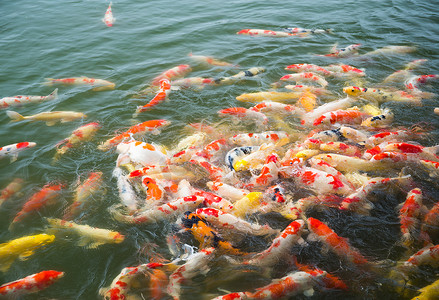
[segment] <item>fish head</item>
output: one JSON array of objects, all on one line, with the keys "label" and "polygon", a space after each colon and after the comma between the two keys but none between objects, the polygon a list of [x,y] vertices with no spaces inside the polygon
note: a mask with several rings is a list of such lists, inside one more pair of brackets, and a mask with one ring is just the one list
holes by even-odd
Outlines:
[{"label": "fish head", "polygon": [[357,97],[357,96],[361,95],[362,91],[360,87],[354,86],[350,86],[343,88],[343,92],[351,96]]}]

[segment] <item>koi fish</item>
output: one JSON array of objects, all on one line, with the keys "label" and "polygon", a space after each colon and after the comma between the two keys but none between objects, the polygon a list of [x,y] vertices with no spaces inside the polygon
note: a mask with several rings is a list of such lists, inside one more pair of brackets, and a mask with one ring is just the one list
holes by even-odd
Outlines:
[{"label": "koi fish", "polygon": [[433,74],[431,74],[427,75],[411,76],[405,83],[405,85],[406,89],[413,93],[418,94],[422,94],[422,90],[421,92],[420,87],[423,83],[424,84],[433,79],[435,79],[434,80],[439,78],[439,75]]},{"label": "koi fish", "polygon": [[46,79],[45,85],[53,85],[58,84],[74,86],[88,86],[93,87],[92,91],[96,91],[113,90],[115,87],[115,83],[106,80],[100,79],[90,78],[83,76],[82,77],[64,78],[59,79],[47,78]]},{"label": "koi fish", "polygon": [[59,122],[63,123],[72,121],[78,119],[88,117],[84,113],[71,111],[62,111],[42,112],[34,115],[28,116],[24,116],[14,111],[6,111],[6,113],[11,120],[11,122],[16,122],[24,120],[37,121],[45,121],[47,126],[52,126]]},{"label": "koi fish", "polygon": [[302,93],[296,92],[277,92],[271,91],[269,92],[258,92],[254,93],[242,94],[236,97],[236,100],[243,102],[255,102],[270,101],[284,103],[289,103],[301,97]]},{"label": "koi fish", "polygon": [[431,235],[435,232],[434,228],[439,228],[439,202],[437,202],[425,215],[423,219],[419,236],[423,240],[425,244],[431,243],[431,240],[430,235]]},{"label": "koi fish", "polygon": [[53,218],[45,218],[49,225],[49,232],[55,234],[59,232],[70,232],[79,235],[80,239],[77,243],[78,246],[85,247],[89,249],[94,249],[104,244],[119,244],[123,242],[126,237],[118,232],[112,231],[105,229],[93,227],[86,225],[81,225],[76,223]]},{"label": "koi fish", "polygon": [[55,89],[53,92],[46,96],[24,95],[20,95],[9,97],[4,97],[0,99],[0,109],[5,108],[17,106],[21,106],[27,104],[34,103],[38,103],[53,100],[57,98],[58,96],[58,89]]},{"label": "koi fish", "polygon": [[385,109],[383,113],[382,114],[370,117],[361,122],[361,126],[371,127],[376,128],[385,127],[392,123],[394,118],[394,114],[389,110],[391,109]]},{"label": "koi fish", "polygon": [[309,29],[297,27],[286,27],[288,28],[284,28],[284,30],[290,33],[297,34],[307,33],[312,34],[318,34],[329,33],[327,34],[333,33],[333,30],[331,29]]},{"label": "koi fish", "polygon": [[24,260],[34,254],[35,250],[48,244],[54,241],[55,235],[39,234],[38,235],[26,236],[15,239],[2,244],[0,244],[0,272],[6,272],[17,258]]},{"label": "koi fish", "polygon": [[329,102],[317,107],[312,111],[307,112],[302,118],[301,123],[301,124],[306,126],[310,126],[315,119],[324,114],[333,111],[339,110],[343,110],[349,108],[355,100],[353,98],[347,97],[342,99],[336,100]]},{"label": "koi fish", "polygon": [[326,113],[315,119],[312,126],[327,125],[338,123],[345,124],[361,124],[363,120],[367,115],[359,110],[358,108],[354,108],[346,110],[338,110]]},{"label": "koi fish", "polygon": [[279,156],[275,153],[273,153],[268,155],[265,159],[264,165],[262,167],[259,175],[253,175],[248,185],[252,187],[254,186],[258,187],[270,185],[274,181],[278,179],[278,175],[280,163]]},{"label": "koi fish", "polygon": [[403,245],[410,246],[414,241],[414,233],[420,223],[418,219],[420,216],[422,208],[422,192],[419,188],[415,188],[410,191],[407,195],[406,200],[399,211],[400,225],[401,223],[402,241]]},{"label": "koi fish", "polygon": [[348,144],[341,142],[327,142],[329,143],[324,143],[320,144],[320,148],[322,151],[335,153],[342,154],[349,156],[361,157],[361,151],[357,146]]},{"label": "koi fish", "polygon": [[316,83],[325,88],[328,84],[328,82],[323,78],[314,73],[310,72],[306,72],[304,73],[289,74],[280,78],[280,80],[287,81],[301,82],[312,83]]},{"label": "koi fish", "polygon": [[113,17],[111,6],[112,6],[112,2],[111,1],[107,9],[103,19],[102,20],[108,27],[112,27],[114,23],[116,20],[117,19]]},{"label": "koi fish", "polygon": [[418,292],[422,292],[417,296],[411,299],[413,300],[425,300],[434,299],[439,297],[439,280],[436,280],[436,281],[429,285],[422,288],[418,290]]},{"label": "koi fish", "polygon": [[152,134],[156,135],[160,133],[160,129],[171,124],[171,122],[167,120],[163,119],[158,119],[156,120],[150,120],[134,125],[124,132],[112,138],[105,141],[105,142],[98,146],[98,149],[103,151],[115,146],[124,141],[128,140],[132,137],[137,138],[147,132],[151,132]]},{"label": "koi fish", "polygon": [[344,64],[332,64],[330,65],[325,67],[328,71],[333,72],[330,74],[337,76],[341,76],[339,75],[346,76],[358,76],[362,77],[366,75],[365,71],[362,69],[356,68],[352,66]]},{"label": "koi fish", "polygon": [[184,76],[192,71],[192,69],[189,65],[183,64],[182,64],[165,71],[153,79],[151,85],[154,86],[160,86],[161,84],[160,82],[164,79],[169,81],[173,81],[172,80],[180,77],[184,77]]},{"label": "koi fish", "polygon": [[290,33],[286,32],[269,30],[257,29],[244,29],[237,32],[237,34],[242,35],[258,36],[271,37],[281,37],[298,36],[302,37],[307,35],[308,33],[309,32],[295,34],[297,33]]},{"label": "koi fish", "polygon": [[290,255],[290,249],[297,243],[302,243],[304,242],[301,236],[305,226],[305,222],[302,220],[298,220],[290,223],[272,242],[269,248],[255,255],[250,259],[244,261],[244,264],[248,265],[252,265],[262,267],[267,267],[274,266],[278,262],[284,257],[288,257]]},{"label": "koi fish", "polygon": [[146,200],[148,202],[152,201],[154,202],[159,201],[163,199],[165,193],[164,188],[161,187],[153,178],[147,177],[146,176],[142,178],[142,184],[145,188]]},{"label": "koi fish", "polygon": [[17,160],[19,152],[33,147],[36,146],[36,142],[22,142],[14,144],[13,144],[0,147],[0,158],[3,158],[7,156],[10,156],[10,161],[11,163]]},{"label": "koi fish", "polygon": [[433,267],[435,267],[439,266],[439,245],[432,245],[434,246],[429,245],[420,250],[411,256],[405,261],[403,265],[405,268],[412,269],[415,267],[418,267],[422,265],[429,265]]},{"label": "koi fish", "polygon": [[262,67],[254,67],[247,70],[238,72],[237,74],[227,77],[222,77],[216,80],[217,82],[218,83],[223,84],[227,84],[234,83],[241,80],[249,77],[253,77],[262,73],[265,72],[266,69]]},{"label": "koi fish", "polygon": [[102,179],[103,173],[99,171],[97,172],[91,172],[86,180],[75,189],[75,195],[74,200],[70,206],[66,210],[63,219],[66,220],[71,220],[78,216],[83,212],[85,208],[89,203],[88,199],[102,189],[103,177]]},{"label": "koi fish", "polygon": [[265,131],[267,132],[255,133],[249,133],[237,134],[231,137],[230,139],[232,143],[242,146],[258,146],[264,143],[274,143],[278,146],[286,145],[289,141],[289,136],[286,132],[282,131]]},{"label": "koi fish", "polygon": [[204,198],[199,196],[189,196],[187,197],[177,198],[177,199],[156,207],[143,211],[139,211],[131,215],[127,215],[117,210],[121,207],[118,205],[110,207],[109,210],[114,219],[120,222],[130,224],[147,224],[154,223],[159,221],[168,219],[185,212],[193,210],[204,202]]},{"label": "koi fish", "polygon": [[201,77],[188,77],[186,78],[178,79],[171,82],[171,89],[174,90],[178,90],[184,88],[194,88],[198,90],[202,89],[206,86],[211,86],[218,85],[220,81],[220,79]]},{"label": "koi fish", "polygon": [[351,262],[357,265],[365,265],[369,263],[362,254],[355,249],[351,247],[347,241],[343,238],[338,235],[324,223],[314,218],[307,218],[308,229],[315,234],[318,239],[328,246],[339,256],[346,259]]},{"label": "koi fish", "polygon": [[18,222],[20,222],[27,217],[33,214],[44,206],[54,204],[61,191],[65,186],[61,184],[46,184],[41,190],[33,194],[24,204],[22,208],[16,215],[9,227],[9,230],[12,230],[16,226]]},{"label": "koi fish", "polygon": [[[280,103],[278,102],[267,101],[265,102],[261,102],[254,106],[250,108],[250,109],[255,111],[264,113],[268,112],[283,113],[294,116],[302,117],[304,115],[305,111],[304,111],[300,108],[296,106],[287,104]],[[302,99],[303,95],[299,100]]]},{"label": "koi fish", "polygon": [[122,203],[131,211],[135,211],[137,208],[138,203],[137,200],[137,196],[126,176],[123,175],[122,170],[121,168],[117,167],[113,170],[113,177],[116,177],[117,181],[117,184],[119,192],[119,197]]},{"label": "koi fish", "polygon": [[389,101],[395,101],[408,103],[419,104],[421,99],[418,97],[408,93],[404,91],[397,91],[391,92],[373,88],[365,88],[353,86],[343,88],[343,92],[351,96],[356,97],[361,97],[367,100],[374,101],[381,103]]},{"label": "koi fish", "polygon": [[37,292],[42,290],[48,287],[54,283],[59,279],[64,276],[64,272],[61,272],[53,270],[48,270],[33,274],[17,280],[0,285],[0,296],[10,298],[8,297],[14,298],[23,295]]},{"label": "koi fish", "polygon": [[251,192],[245,196],[241,199],[237,201],[233,204],[233,207],[230,213],[240,218],[245,218],[246,214],[250,214],[254,212],[258,209],[261,204],[262,200],[262,193],[260,192]]},{"label": "koi fish", "polygon": [[306,112],[310,112],[314,110],[314,109],[317,105],[317,96],[313,93],[308,90],[305,90],[302,95],[298,100],[297,102],[297,106],[304,109]]},{"label": "koi fish", "polygon": [[[324,88],[316,87],[318,86],[306,85],[285,85],[284,88],[291,90],[294,92],[302,92],[302,93],[307,90],[314,94],[321,96],[326,96],[331,94],[331,92]],[[276,83],[272,85],[275,85],[276,87],[277,83]]]},{"label": "koi fish", "polygon": [[264,143],[257,149],[256,149],[251,153],[237,160],[233,166],[233,170],[239,171],[251,169],[261,169],[263,164],[267,157],[275,151],[275,144],[271,143]]},{"label": "koi fish", "polygon": [[167,156],[163,153],[159,147],[151,144],[133,140],[132,141],[119,143],[116,150],[119,154],[117,161],[117,166],[119,166],[131,162],[145,166],[152,165],[166,165]]},{"label": "koi fish", "polygon": [[311,64],[301,63],[303,64],[297,64],[287,65],[289,66],[285,67],[285,70],[287,70],[299,73],[305,73],[310,72],[315,73],[319,73],[323,75],[331,75],[331,72],[324,68],[317,65]]},{"label": "koi fish", "polygon": [[231,107],[233,108],[229,108],[218,111],[219,116],[224,116],[229,115],[236,116],[240,118],[243,118],[257,121],[260,124],[267,124],[268,122],[268,118],[263,113],[253,110],[242,107]]},{"label": "koi fish", "polygon": [[67,138],[61,141],[56,144],[57,150],[53,160],[58,160],[60,156],[66,153],[70,149],[76,146],[81,143],[92,139],[96,132],[101,128],[100,124],[96,122],[92,122],[81,126],[72,132],[72,134]]},{"label": "koi fish", "polygon": [[209,56],[195,55],[194,55],[191,53],[188,55],[193,59],[199,62],[214,66],[229,67],[237,67],[236,65],[223,61],[215,59],[215,58]]},{"label": "koi fish", "polygon": [[227,153],[225,157],[225,162],[227,166],[230,170],[235,170],[234,167],[236,162],[240,160],[247,155],[258,150],[261,146],[240,146],[242,147],[237,147],[232,149],[228,152]]},{"label": "koi fish", "polygon": [[233,202],[237,201],[241,199],[251,191],[249,191],[244,189],[240,189],[232,185],[227,184],[219,181],[210,181],[206,183],[206,184],[209,189],[215,192],[221,196]]},{"label": "koi fish", "polygon": [[160,103],[166,100],[169,93],[171,89],[171,85],[169,80],[165,79],[161,79],[163,80],[160,80],[160,88],[156,95],[150,101],[150,102],[142,106],[138,106],[134,114],[133,113],[133,118],[138,117],[136,116],[140,113],[148,110]]},{"label": "koi fish", "polygon": [[17,193],[22,189],[24,181],[20,178],[15,178],[3,189],[0,192],[0,208],[2,204],[9,199],[15,194]]},{"label": "koi fish", "polygon": [[225,212],[231,212],[233,209],[233,204],[229,201],[213,193],[201,190],[195,190],[194,195],[202,197],[206,198],[205,199],[203,204],[207,207],[218,209]]},{"label": "koi fish", "polygon": [[352,44],[348,46],[343,48],[337,49],[337,44],[336,44],[332,47],[331,51],[332,52],[323,56],[330,57],[339,57],[337,58],[347,57],[355,55],[357,55],[358,50],[361,46],[361,44]]}]

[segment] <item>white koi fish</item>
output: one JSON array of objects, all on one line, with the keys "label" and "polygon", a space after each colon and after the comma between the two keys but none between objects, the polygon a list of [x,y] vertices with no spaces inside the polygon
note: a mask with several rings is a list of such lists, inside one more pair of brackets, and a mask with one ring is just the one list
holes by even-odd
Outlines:
[{"label": "white koi fish", "polygon": [[331,29],[309,29],[297,27],[288,27],[283,29],[285,30],[285,31],[290,33],[297,34],[305,34],[303,33],[309,34],[320,34],[327,33],[331,33],[334,31]]},{"label": "white koi fish", "polygon": [[117,161],[117,166],[119,166],[131,162],[136,164],[140,164],[144,166],[153,165],[165,165],[166,163],[167,157],[158,147],[148,143],[132,140],[133,141],[119,143],[117,147],[117,151],[119,154]]},{"label": "white koi fish", "polygon": [[93,227],[86,225],[81,225],[76,223],[53,218],[46,218],[46,219],[50,226],[49,232],[54,232],[55,236],[57,232],[71,232],[75,234],[79,235],[80,238],[77,245],[92,249],[96,248],[104,244],[118,244],[123,242],[126,237],[118,232],[112,231],[105,229]]},{"label": "white koi fish", "polygon": [[114,23],[116,20],[117,19],[113,17],[111,6],[112,6],[112,2],[111,1],[107,9],[103,19],[102,20],[108,27],[112,27]]},{"label": "white koi fish", "polygon": [[117,180],[117,184],[119,192],[119,197],[122,203],[127,206],[127,208],[131,211],[135,211],[137,208],[138,203],[136,194],[130,183],[125,175],[123,175],[122,170],[121,168],[117,167],[113,170],[113,175]]},{"label": "white koi fish", "polygon": [[39,103],[41,102],[53,100],[57,98],[58,94],[58,89],[55,89],[53,92],[46,96],[24,95],[20,95],[9,97],[4,97],[0,99],[0,108],[5,108],[17,106],[21,106],[26,104],[35,103]]},{"label": "white koi fish", "polygon": [[52,126],[59,122],[63,123],[72,121],[78,119],[88,117],[84,113],[71,111],[62,111],[42,112],[34,115],[28,116],[24,116],[14,111],[6,111],[6,113],[11,120],[11,122],[16,122],[25,120],[34,121],[45,121],[47,126]]},{"label": "white koi fish", "polygon": [[13,144],[0,147],[0,158],[3,158],[7,156],[10,156],[11,162],[12,162],[16,161],[18,157],[18,153],[22,151],[33,147],[37,144],[33,142],[21,142],[19,143]]},{"label": "white koi fish", "polygon": [[44,84],[49,86],[57,84],[75,86],[89,86],[93,87],[92,91],[96,91],[113,90],[115,87],[115,83],[106,80],[93,78],[89,78],[84,76],[80,77],[66,78],[57,79],[51,78],[46,78],[46,82]]}]

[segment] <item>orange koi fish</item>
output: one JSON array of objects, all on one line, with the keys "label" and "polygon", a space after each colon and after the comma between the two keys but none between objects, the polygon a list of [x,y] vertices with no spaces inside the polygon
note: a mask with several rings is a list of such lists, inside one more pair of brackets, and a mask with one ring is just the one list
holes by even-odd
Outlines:
[{"label": "orange koi fish", "polygon": [[113,17],[111,6],[112,6],[112,2],[111,1],[107,9],[103,19],[102,20],[108,27],[112,27],[114,23],[116,20],[117,19]]},{"label": "orange koi fish", "polygon": [[155,120],[150,120],[134,125],[124,132],[106,141],[102,144],[98,146],[98,149],[104,151],[116,146],[120,143],[128,140],[132,137],[137,138],[147,132],[150,132],[155,135],[159,134],[161,128],[170,125],[171,123],[170,121],[163,119],[157,119]]},{"label": "orange koi fish", "polygon": [[13,106],[21,106],[27,104],[34,103],[38,103],[53,100],[57,98],[58,94],[58,89],[55,89],[53,92],[46,96],[23,95],[19,95],[10,97],[4,97],[0,99],[0,109],[3,108],[7,108]]},{"label": "orange koi fish", "polygon": [[249,109],[242,107],[231,107],[233,108],[229,108],[218,111],[219,116],[224,116],[228,115],[237,116],[237,117],[256,121],[260,124],[267,124],[268,122],[268,118],[263,113]]},{"label": "orange koi fish", "polygon": [[73,202],[66,210],[63,219],[66,220],[71,220],[77,217],[80,213],[84,211],[85,207],[90,203],[87,201],[92,195],[96,193],[102,189],[103,177],[102,179],[103,173],[99,171],[97,172],[91,172],[86,180],[76,188],[75,193],[75,197]]},{"label": "orange koi fish", "polygon": [[406,246],[410,246],[414,241],[414,232],[418,229],[419,221],[418,219],[420,216],[422,208],[422,192],[419,188],[415,188],[410,191],[407,195],[406,200],[403,205],[399,211],[399,215],[401,227],[402,239],[402,243]]},{"label": "orange koi fish", "polygon": [[0,159],[8,156],[12,157],[10,159],[11,163],[17,160],[18,156],[18,153],[22,151],[33,147],[36,146],[36,142],[21,142],[19,143],[13,144],[0,147]]},{"label": "orange koi fish", "polygon": [[84,77],[63,78],[59,79],[47,78],[45,84],[48,85],[53,85],[58,84],[75,86],[76,85],[84,86],[84,85],[88,86],[93,87],[92,91],[96,91],[113,90],[115,87],[115,83],[105,80],[85,77],[83,76]]},{"label": "orange koi fish", "polygon": [[314,126],[324,125],[328,125],[337,123],[346,124],[361,124],[364,118],[369,115],[362,112],[357,108],[356,109],[338,110],[326,113],[315,119],[313,123]]},{"label": "orange koi fish", "polygon": [[183,65],[179,65],[170,69],[165,71],[153,79],[151,85],[154,86],[160,86],[163,79],[170,81],[176,78],[182,77],[191,72],[192,68],[188,65],[184,64]]},{"label": "orange koi fish", "polygon": [[135,118],[140,113],[146,111],[150,109],[154,106],[162,102],[167,99],[167,97],[171,89],[171,85],[169,80],[165,79],[161,79],[163,80],[160,80],[160,89],[151,101],[143,106],[138,106],[133,116]]},{"label": "orange koi fish", "polygon": [[331,72],[324,68],[313,64],[309,64],[303,63],[301,64],[297,64],[287,65],[289,66],[285,67],[285,70],[293,71],[294,72],[301,73],[310,72],[319,73],[323,75],[331,75]]},{"label": "orange koi fish", "polygon": [[355,249],[350,246],[346,239],[339,236],[331,229],[324,223],[314,218],[308,218],[307,221],[308,227],[311,232],[315,234],[318,239],[328,246],[339,256],[346,259],[351,262],[357,265],[365,265],[369,263],[362,254]]},{"label": "orange koi fish", "polygon": [[72,134],[67,138],[57,143],[56,146],[57,149],[54,158],[54,160],[58,160],[60,156],[64,154],[70,149],[76,146],[81,143],[92,139],[96,132],[101,128],[100,124],[96,122],[92,122],[81,126],[72,132]]},{"label": "orange koi fish", "polygon": [[15,217],[9,227],[9,230],[11,230],[16,226],[18,222],[20,222],[27,217],[31,215],[45,206],[55,203],[56,200],[64,186],[63,184],[46,184],[42,189],[34,194],[29,198]]},{"label": "orange koi fish", "polygon": [[0,195],[0,208],[1,206],[1,205],[15,194],[21,190],[23,186],[24,181],[20,178],[16,178],[8,184],[5,188],[1,190]]},{"label": "orange koi fish", "polygon": [[298,107],[299,107],[303,108],[306,112],[310,112],[314,110],[314,109],[317,105],[317,96],[313,93],[308,90],[305,90],[302,95],[298,100],[297,103]]},{"label": "orange koi fish", "polygon": [[148,177],[143,177],[142,180],[142,184],[145,188],[145,192],[147,196],[146,201],[148,202],[152,201],[154,202],[162,200],[164,196],[165,192],[163,188],[157,183],[157,181],[152,178]]},{"label": "orange koi fish", "polygon": [[24,295],[37,292],[42,290],[48,287],[54,283],[64,275],[64,272],[62,272],[51,270],[47,270],[41,272],[30,275],[12,282],[6,283],[0,286],[0,296],[10,299],[18,297]]}]

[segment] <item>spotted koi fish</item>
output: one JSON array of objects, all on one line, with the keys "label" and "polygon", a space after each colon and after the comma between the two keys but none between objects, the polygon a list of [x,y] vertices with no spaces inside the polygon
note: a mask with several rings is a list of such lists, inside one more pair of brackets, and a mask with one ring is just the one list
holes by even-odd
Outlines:
[{"label": "spotted koi fish", "polygon": [[116,20],[117,19],[113,17],[111,6],[112,6],[112,2],[111,1],[107,9],[103,19],[102,20],[105,24],[106,26],[111,27],[112,27],[114,23]]},{"label": "spotted koi fish", "polygon": [[431,245],[420,250],[411,256],[408,260],[404,262],[404,267],[411,269],[415,267],[418,267],[422,265],[429,265],[433,267],[435,267],[439,266],[439,245],[435,245],[431,246]]},{"label": "spotted koi fish", "polygon": [[431,80],[435,80],[439,78],[439,75],[434,74],[431,74],[427,75],[419,75],[410,77],[405,83],[406,88],[411,91],[415,92],[419,92],[419,89],[421,85],[426,83]]},{"label": "spotted koi fish", "polygon": [[354,86],[351,86],[343,88],[343,92],[351,96],[356,97],[360,97],[371,101],[375,101],[379,103],[390,101],[407,102],[405,103],[419,104],[421,99],[418,97],[405,91],[393,91],[395,92],[385,91],[374,88],[366,88]]},{"label": "spotted koi fish", "polygon": [[13,144],[0,147],[0,158],[5,158],[3,157],[9,156],[10,157],[10,161],[12,162],[16,161],[20,152],[33,147],[36,146],[36,142],[21,142],[19,143]]},{"label": "spotted koi fish", "polygon": [[23,186],[24,180],[20,178],[15,178],[3,189],[0,192],[0,208],[2,204],[9,199],[15,194],[19,192],[22,188]]},{"label": "spotted koi fish", "polygon": [[230,170],[237,170],[233,168],[238,160],[239,161],[245,157],[246,156],[258,150],[259,150],[260,146],[243,146],[239,147],[236,147],[232,149],[228,152],[227,153],[225,157],[225,162],[227,166]]},{"label": "spotted koi fish", "polygon": [[48,85],[54,85],[59,84],[73,86],[88,86],[93,87],[92,91],[96,91],[113,90],[115,87],[115,83],[105,80],[85,77],[83,76],[84,77],[63,78],[59,79],[47,78],[45,84]]},{"label": "spotted koi fish", "polygon": [[306,72],[302,73],[290,74],[284,76],[280,78],[280,80],[285,81],[304,82],[308,83],[308,82],[312,83],[316,83],[323,87],[327,87],[328,83],[325,79],[312,72]]},{"label": "spotted koi fish", "polygon": [[334,111],[323,114],[319,117],[314,120],[313,124],[314,126],[325,125],[329,125],[337,123],[346,124],[361,124],[363,120],[368,114],[362,112],[358,109],[338,110]]},{"label": "spotted koi fish", "polygon": [[128,209],[129,210],[134,212],[137,208],[138,205],[137,196],[131,184],[123,173],[121,168],[116,167],[113,171],[113,175],[117,180],[117,184],[119,192],[119,197],[121,201]]},{"label": "spotted koi fish", "polygon": [[319,73],[323,75],[331,75],[331,72],[324,68],[313,64],[308,64],[302,63],[304,64],[297,64],[287,65],[289,66],[285,67],[285,70],[287,70],[299,73],[311,72],[315,73]]},{"label": "spotted koi fish", "polygon": [[41,272],[30,275],[12,282],[5,283],[0,286],[0,296],[12,299],[20,296],[32,293],[38,292],[48,287],[54,283],[59,279],[64,276],[64,272],[61,272],[53,270],[47,270]]},{"label": "spotted koi fish", "polygon": [[295,115],[301,117],[303,116],[304,112],[304,111],[297,107],[293,105],[285,104],[277,102],[267,101],[263,102],[261,102],[254,106],[250,108],[250,109],[255,111],[264,113],[268,112],[283,113],[291,115]]},{"label": "spotted koi fish", "polygon": [[330,57],[335,57],[339,58],[352,56],[357,54],[359,49],[361,46],[361,44],[352,44],[346,47],[337,49],[337,44],[333,46],[330,53],[323,56]]},{"label": "spotted koi fish", "polygon": [[32,103],[38,103],[53,100],[57,98],[58,96],[58,89],[55,89],[53,92],[46,96],[24,95],[20,95],[9,97],[4,97],[0,99],[0,109],[3,108],[13,107],[16,106],[20,106]]},{"label": "spotted koi fish", "polygon": [[266,69],[262,67],[253,67],[249,69],[244,71],[241,71],[236,74],[231,76],[218,78],[216,81],[221,84],[229,84],[237,82],[247,78],[253,77],[262,73],[265,72]]},{"label": "spotted koi fish", "polygon": [[268,122],[268,118],[262,113],[258,111],[253,110],[242,107],[231,107],[233,108],[229,108],[218,111],[218,114],[221,116],[231,115],[232,116],[236,116],[240,118],[246,119],[253,120],[257,121],[257,123],[262,124],[267,124]]},{"label": "spotted koi fish", "polygon": [[333,72],[330,74],[337,76],[358,76],[362,77],[366,75],[363,69],[359,69],[349,65],[343,64],[332,64],[330,65],[325,67],[328,71]]},{"label": "spotted koi fish", "polygon": [[170,69],[165,71],[153,79],[151,85],[154,86],[160,86],[161,84],[160,82],[164,79],[170,81],[171,81],[177,78],[182,77],[191,72],[192,68],[188,65],[184,64],[183,65],[179,65]]},{"label": "spotted koi fish", "polygon": [[264,143],[273,143],[279,146],[286,145],[289,141],[289,136],[286,132],[280,131],[265,131],[267,132],[255,133],[246,133],[234,135],[230,139],[232,143],[242,146],[258,146]]},{"label": "spotted koi fish", "polygon": [[331,29],[309,29],[297,27],[288,27],[284,29],[284,30],[290,33],[298,34],[299,33],[319,34],[327,33],[331,33],[334,31]]},{"label": "spotted koi fish", "polygon": [[241,199],[251,191],[249,191],[244,189],[240,189],[232,185],[218,181],[210,181],[206,183],[206,184],[209,189],[223,197],[231,201],[232,203],[237,201]]},{"label": "spotted koi fish", "polygon": [[269,30],[257,29],[244,29],[236,33],[242,35],[258,36],[271,37],[302,37],[308,35],[308,33],[307,32],[303,33],[295,34],[297,33],[290,33],[286,32]]},{"label": "spotted koi fish", "polygon": [[199,90],[203,89],[206,86],[212,86],[217,85],[220,83],[220,79],[201,77],[188,77],[186,78],[178,79],[171,82],[171,89],[174,90],[184,89],[189,88],[193,88]]},{"label": "spotted koi fish", "polygon": [[119,166],[131,162],[135,164],[139,164],[144,166],[155,165],[166,165],[167,157],[161,150],[159,147],[148,143],[132,140],[133,141],[119,143],[116,150],[119,155],[117,159],[117,166]]},{"label": "spotted koi fish", "polygon": [[160,86],[159,90],[150,102],[142,106],[138,106],[134,114],[133,113],[133,118],[137,117],[139,113],[146,111],[150,109],[160,103],[166,100],[168,95],[171,90],[171,86],[170,81],[166,79],[162,79],[161,81],[160,79]]},{"label": "spotted koi fish", "polygon": [[66,153],[70,149],[75,147],[79,144],[86,141],[91,140],[96,133],[102,126],[96,122],[92,122],[79,127],[73,131],[71,135],[67,138],[61,141],[56,144],[56,153],[54,157],[54,161],[58,160],[60,156]]},{"label": "spotted koi fish", "polygon": [[394,118],[394,114],[388,109],[385,109],[383,113],[382,114],[370,117],[362,121],[361,126],[376,128],[385,127],[392,123]]},{"label": "spotted koi fish", "polygon": [[359,252],[355,249],[350,246],[346,239],[343,238],[338,235],[324,223],[314,218],[307,218],[308,229],[315,234],[318,239],[328,246],[339,256],[346,259],[351,262],[357,265],[365,265],[369,263],[364,256]]},{"label": "spotted koi fish", "polygon": [[22,208],[16,215],[9,227],[9,230],[13,230],[17,224],[29,216],[35,213],[46,205],[50,205],[55,203],[60,193],[65,186],[62,184],[47,184],[39,191],[33,194],[24,204]]},{"label": "spotted koi fish", "polygon": [[419,218],[421,213],[422,207],[422,192],[419,188],[415,188],[410,191],[407,195],[406,200],[403,205],[399,211],[400,224],[401,224],[402,241],[403,245],[408,246],[412,245],[415,238],[414,233],[418,228],[419,222]]},{"label": "spotted koi fish", "polygon": [[229,67],[237,67],[236,65],[223,61],[219,60],[209,56],[195,55],[194,56],[191,52],[189,55],[190,58],[195,60],[196,61],[204,63],[210,65],[214,66]]}]

